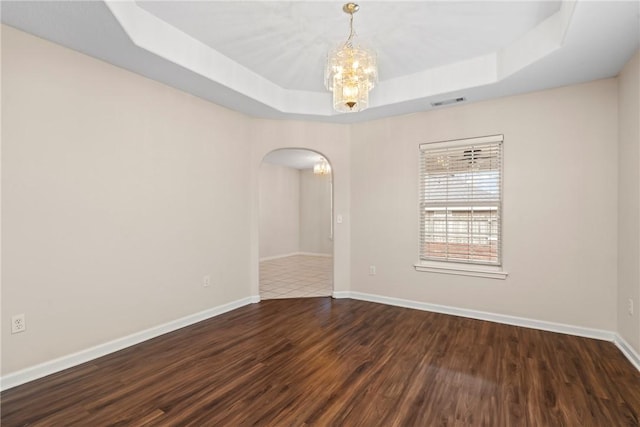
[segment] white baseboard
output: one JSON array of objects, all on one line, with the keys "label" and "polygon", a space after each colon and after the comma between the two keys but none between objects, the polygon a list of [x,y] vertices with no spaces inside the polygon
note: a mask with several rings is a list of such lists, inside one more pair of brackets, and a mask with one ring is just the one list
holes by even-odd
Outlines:
[{"label": "white baseboard", "polygon": [[250,303],[259,303],[261,300],[260,295],[254,295],[248,298],[250,298]]},{"label": "white baseboard", "polygon": [[[332,296],[335,299],[341,299],[348,298],[352,298],[352,293],[348,291],[333,291]],[[356,299],[358,298],[354,298],[352,299]]]},{"label": "white baseboard", "polygon": [[625,340],[617,333],[613,341],[618,348],[640,372],[640,354]]},{"label": "white baseboard", "polygon": [[297,255],[300,253],[298,252],[291,252],[293,253],[288,253],[279,255],[264,257],[259,258],[259,260],[260,262],[284,258]]},{"label": "white baseboard", "polygon": [[219,315],[254,302],[259,302],[259,296],[251,296],[183,317],[167,323],[160,325],[102,344],[71,354],[11,373],[0,378],[0,390],[5,390],[92,360],[173,331]]},{"label": "white baseboard", "polygon": [[305,252],[299,252],[298,255],[312,256],[321,257],[325,257],[330,258],[334,256],[331,254],[323,253]]},{"label": "white baseboard", "polygon": [[321,253],[305,252],[291,252],[293,253],[289,253],[280,255],[265,257],[260,258],[259,260],[260,262],[273,260],[294,256],[301,255],[310,256],[325,257],[329,257],[329,258],[333,256],[332,254]]},{"label": "white baseboard", "polygon": [[513,316],[492,313],[448,306],[414,301],[357,292],[350,292],[350,298],[396,306],[453,315],[487,321],[542,330],[610,341],[614,340],[615,333],[610,331],[582,327]]}]

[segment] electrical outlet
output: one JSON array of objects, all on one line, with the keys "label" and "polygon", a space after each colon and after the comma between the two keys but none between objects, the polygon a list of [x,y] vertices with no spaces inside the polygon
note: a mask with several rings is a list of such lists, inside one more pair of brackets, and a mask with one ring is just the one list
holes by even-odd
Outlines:
[{"label": "electrical outlet", "polygon": [[11,321],[11,332],[12,334],[19,333],[26,331],[25,314],[20,314],[12,316]]},{"label": "electrical outlet", "polygon": [[203,277],[203,287],[209,287],[211,283],[211,279],[209,275],[207,275]]},{"label": "electrical outlet", "polygon": [[629,316],[633,316],[634,312],[634,303],[633,299],[629,298],[628,301],[628,314]]},{"label": "electrical outlet", "polygon": [[374,265],[370,265],[369,268],[369,275],[376,275],[376,266]]}]

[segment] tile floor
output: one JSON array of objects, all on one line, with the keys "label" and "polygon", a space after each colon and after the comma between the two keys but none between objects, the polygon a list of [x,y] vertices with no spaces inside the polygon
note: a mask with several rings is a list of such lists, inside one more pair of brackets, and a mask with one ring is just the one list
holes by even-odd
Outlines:
[{"label": "tile floor", "polygon": [[287,257],[264,261],[260,262],[260,299],[273,299],[330,296],[333,290],[332,280],[333,266],[331,257],[327,257],[303,255],[296,255]]}]

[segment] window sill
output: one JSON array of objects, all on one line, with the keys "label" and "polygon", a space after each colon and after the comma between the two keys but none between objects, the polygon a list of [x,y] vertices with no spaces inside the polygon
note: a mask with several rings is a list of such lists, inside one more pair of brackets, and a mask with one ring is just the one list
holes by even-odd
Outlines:
[{"label": "window sill", "polygon": [[447,263],[428,261],[422,261],[414,264],[415,271],[426,272],[431,272],[445,274],[461,275],[468,276],[488,278],[505,280],[507,276],[509,274],[500,267],[464,264]]}]

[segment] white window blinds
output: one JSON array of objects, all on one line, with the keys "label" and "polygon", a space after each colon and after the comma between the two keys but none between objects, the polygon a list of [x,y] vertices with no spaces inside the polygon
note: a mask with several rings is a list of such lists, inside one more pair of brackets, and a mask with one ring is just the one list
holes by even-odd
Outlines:
[{"label": "white window blinds", "polygon": [[424,144],[420,146],[420,259],[494,265],[501,265],[501,219],[502,197],[502,151],[503,135]]}]

